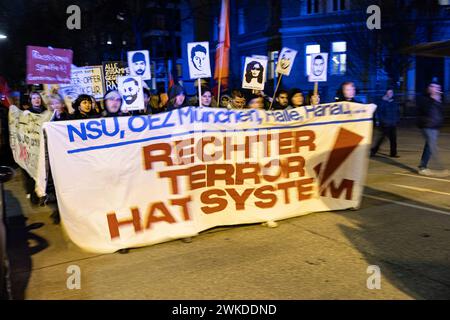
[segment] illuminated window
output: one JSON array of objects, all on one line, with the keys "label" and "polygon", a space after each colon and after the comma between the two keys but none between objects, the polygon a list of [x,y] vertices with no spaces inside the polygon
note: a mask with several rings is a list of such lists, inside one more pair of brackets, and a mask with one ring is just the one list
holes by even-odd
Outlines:
[{"label": "illuminated window", "polygon": [[347,47],[347,43],[345,42],[333,42],[332,44],[331,65],[331,74],[338,75],[342,75],[346,73],[346,67]]},{"label": "illuminated window", "polygon": [[310,73],[311,61],[311,54],[320,53],[320,45],[316,44],[312,45],[307,45],[306,48],[306,75],[309,75]]}]

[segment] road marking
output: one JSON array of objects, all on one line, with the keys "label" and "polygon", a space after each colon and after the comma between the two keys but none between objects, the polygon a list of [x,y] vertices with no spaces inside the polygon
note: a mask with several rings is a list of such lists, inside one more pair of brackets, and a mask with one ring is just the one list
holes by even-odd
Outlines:
[{"label": "road marking", "polygon": [[440,181],[446,182],[450,182],[450,180],[446,179],[435,178],[429,177],[418,175],[409,174],[403,173],[395,173],[393,174],[407,176],[418,178],[421,178],[426,179]]},{"label": "road marking", "polygon": [[433,193],[442,195],[446,195],[450,196],[450,193],[443,192],[439,191],[436,191],[431,189],[415,187],[404,185],[396,184],[392,184],[390,185],[396,186],[402,188],[408,189],[416,191],[425,192]]},{"label": "road marking", "polygon": [[393,200],[388,199],[380,197],[369,195],[363,194],[364,197],[373,199],[387,202],[396,204],[401,206],[412,207],[412,208],[424,210],[436,213],[438,213],[450,216],[450,212],[436,209],[431,208],[418,205],[411,204]]}]

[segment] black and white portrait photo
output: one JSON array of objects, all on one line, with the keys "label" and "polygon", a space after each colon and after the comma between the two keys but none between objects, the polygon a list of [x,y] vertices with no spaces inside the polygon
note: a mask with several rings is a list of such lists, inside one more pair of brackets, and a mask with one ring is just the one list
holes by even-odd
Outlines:
[{"label": "black and white portrait photo", "polygon": [[148,50],[142,50],[140,51],[130,51],[127,53],[128,57],[128,64],[130,72],[130,75],[135,76],[141,76],[143,80],[150,80],[151,78],[150,61],[149,54]]},{"label": "black and white portrait photo", "polygon": [[287,48],[283,48],[279,56],[278,63],[277,62],[276,73],[284,75],[289,76],[291,70],[296,56],[297,55],[297,51],[292,49]]},{"label": "black and white portrait photo", "polygon": [[316,82],[327,81],[327,68],[328,54],[326,53],[319,53],[315,54],[311,54],[311,65],[309,77],[309,81],[312,82]]},{"label": "black and white portrait photo", "polygon": [[264,87],[266,79],[266,74],[267,60],[263,59],[258,59],[250,57],[246,57],[243,75],[242,88],[248,89],[259,90],[264,90]]},{"label": "black and white portrait photo", "polygon": [[123,102],[122,105],[122,109],[126,109],[126,111],[140,110],[144,110],[144,100],[142,80],[140,76],[122,76],[118,78],[118,83],[119,93],[121,94]]},{"label": "black and white portrait photo", "polygon": [[193,42],[187,44],[187,52],[189,59],[189,68],[190,78],[193,79],[203,78],[207,78],[211,77],[211,72],[209,54],[209,42]]}]

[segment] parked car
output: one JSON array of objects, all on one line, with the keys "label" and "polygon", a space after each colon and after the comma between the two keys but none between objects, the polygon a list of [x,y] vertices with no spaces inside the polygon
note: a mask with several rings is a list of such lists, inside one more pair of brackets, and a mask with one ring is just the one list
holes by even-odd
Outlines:
[{"label": "parked car", "polygon": [[0,166],[0,300],[11,299],[10,289],[8,264],[6,244],[6,226],[5,222],[6,218],[4,193],[3,184],[11,179],[14,175],[14,171],[11,167]]}]

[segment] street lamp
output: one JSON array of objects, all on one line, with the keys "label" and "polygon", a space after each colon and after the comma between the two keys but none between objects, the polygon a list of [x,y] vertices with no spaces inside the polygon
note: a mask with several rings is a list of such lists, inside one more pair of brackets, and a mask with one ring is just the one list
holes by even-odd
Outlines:
[{"label": "street lamp", "polygon": [[5,39],[7,39],[7,36],[4,34],[0,33],[0,40]]}]

